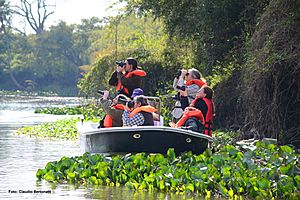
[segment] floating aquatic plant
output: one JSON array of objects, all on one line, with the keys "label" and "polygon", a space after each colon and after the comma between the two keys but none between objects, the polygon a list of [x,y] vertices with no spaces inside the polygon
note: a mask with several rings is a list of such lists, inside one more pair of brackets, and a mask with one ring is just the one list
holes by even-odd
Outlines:
[{"label": "floating aquatic plant", "polygon": [[17,130],[16,134],[20,135],[21,134],[27,135],[31,137],[42,138],[48,138],[67,139],[74,140],[78,138],[78,132],[77,134],[76,123],[80,120],[76,118],[71,118],[67,119],[59,120],[55,122],[48,122],[37,125],[31,126],[27,126],[20,128]]},{"label": "floating aquatic plant", "polygon": [[282,146],[278,147],[273,144],[266,145],[264,142],[257,142],[255,151],[248,149],[244,151],[231,145],[225,146],[218,152],[213,154],[209,149],[204,153],[200,155],[194,155],[190,152],[185,153],[178,157],[175,156],[174,149],[169,149],[167,155],[139,153],[131,155],[106,157],[99,154],[93,154],[86,153],[81,156],[73,157],[64,157],[59,161],[49,162],[44,169],[39,169],[36,174],[38,179],[45,179],[46,181],[58,183],[62,182],[79,183],[86,185],[100,185],[117,186],[124,185],[129,188],[137,190],[159,190],[169,192],[184,193],[188,192],[201,194],[207,196],[216,195],[231,198],[236,198],[244,196],[248,196],[252,198],[267,199],[275,198],[288,199],[299,199],[300,195],[300,165],[299,156],[290,146]]}]

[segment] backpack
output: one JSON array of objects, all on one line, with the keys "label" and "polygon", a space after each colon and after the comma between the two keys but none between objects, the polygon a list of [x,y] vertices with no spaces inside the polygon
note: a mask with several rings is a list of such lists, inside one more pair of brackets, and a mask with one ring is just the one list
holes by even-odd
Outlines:
[{"label": "backpack", "polygon": [[182,128],[189,130],[191,130],[195,132],[203,133],[205,128],[203,124],[198,119],[194,117],[189,117],[191,118],[187,119]]}]

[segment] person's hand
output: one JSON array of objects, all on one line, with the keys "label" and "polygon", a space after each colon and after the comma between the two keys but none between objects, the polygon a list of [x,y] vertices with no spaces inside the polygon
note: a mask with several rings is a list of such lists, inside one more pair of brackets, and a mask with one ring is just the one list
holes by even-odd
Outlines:
[{"label": "person's hand", "polygon": [[131,112],[132,110],[133,109],[128,107],[128,102],[126,102],[125,109],[127,111]]},{"label": "person's hand", "polygon": [[123,71],[124,68],[118,65],[117,66],[116,71],[119,72]]},{"label": "person's hand", "polygon": [[187,112],[196,110],[196,108],[192,107],[186,107],[184,111],[184,114],[188,113]]},{"label": "person's hand", "polygon": [[102,92],[104,93],[102,99],[103,99],[107,100],[109,96],[109,91],[105,90]]},{"label": "person's hand", "polygon": [[181,71],[181,78],[183,78],[184,79],[187,73],[187,70],[183,69]]}]

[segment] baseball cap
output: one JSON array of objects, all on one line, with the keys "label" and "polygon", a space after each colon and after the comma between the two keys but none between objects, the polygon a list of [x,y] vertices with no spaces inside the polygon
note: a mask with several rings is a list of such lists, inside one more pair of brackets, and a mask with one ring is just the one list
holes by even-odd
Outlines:
[{"label": "baseball cap", "polygon": [[143,90],[140,88],[136,88],[135,90],[134,88],[131,98],[133,98],[137,96],[142,95],[144,94]]}]

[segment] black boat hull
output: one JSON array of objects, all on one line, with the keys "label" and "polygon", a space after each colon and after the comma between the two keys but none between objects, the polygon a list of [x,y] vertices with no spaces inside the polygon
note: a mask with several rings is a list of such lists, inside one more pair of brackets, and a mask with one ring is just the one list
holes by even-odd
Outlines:
[{"label": "black boat hull", "polygon": [[153,153],[159,153],[166,154],[169,148],[174,148],[176,154],[181,154],[179,153],[190,151],[195,154],[200,154],[204,152],[208,146],[208,143],[212,141],[211,137],[188,130],[179,129],[167,127],[160,127],[151,126],[147,127],[124,127],[100,129],[83,131],[80,131],[80,142],[85,152],[115,154],[124,153],[136,153],[140,152]]}]

